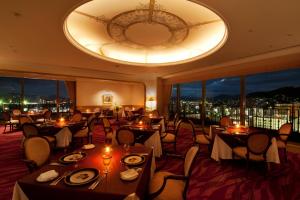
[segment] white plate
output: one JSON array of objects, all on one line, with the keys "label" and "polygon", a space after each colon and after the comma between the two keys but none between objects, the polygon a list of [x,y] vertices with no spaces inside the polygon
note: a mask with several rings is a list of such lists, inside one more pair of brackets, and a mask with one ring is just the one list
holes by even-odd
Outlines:
[{"label": "white plate", "polygon": [[86,144],[88,145],[84,145],[82,148],[82,149],[86,149],[86,150],[95,148],[95,145],[93,144]]},{"label": "white plate", "polygon": [[[36,181],[41,182],[46,182],[51,181],[57,178],[59,174],[59,173],[56,172],[56,174],[46,179],[43,179],[41,175],[41,173],[36,179]],[[46,173],[45,171],[44,173]]]}]

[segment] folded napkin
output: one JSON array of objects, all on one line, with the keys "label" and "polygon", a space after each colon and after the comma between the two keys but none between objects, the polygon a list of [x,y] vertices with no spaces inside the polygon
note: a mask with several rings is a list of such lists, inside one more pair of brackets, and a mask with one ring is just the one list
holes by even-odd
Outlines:
[{"label": "folded napkin", "polygon": [[138,177],[139,173],[138,174],[137,170],[133,169],[128,169],[128,170],[121,172],[120,175],[121,179],[126,180],[133,180]]},{"label": "folded napkin", "polygon": [[85,146],[84,144],[82,148],[85,149],[91,149],[95,147],[95,145],[93,144],[86,144]]},{"label": "folded napkin", "polygon": [[54,170],[49,170],[49,171],[42,173],[37,177],[37,181],[42,182],[44,182],[52,180],[58,176],[59,175],[58,172],[57,172]]}]

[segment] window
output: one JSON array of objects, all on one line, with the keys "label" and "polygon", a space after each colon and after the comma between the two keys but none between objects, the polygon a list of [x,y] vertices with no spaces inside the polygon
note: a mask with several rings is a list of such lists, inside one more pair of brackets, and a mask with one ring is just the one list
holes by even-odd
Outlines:
[{"label": "window", "polygon": [[222,116],[228,115],[235,123],[239,123],[240,119],[239,105],[240,95],[240,77],[234,77],[232,78],[224,78],[220,79],[210,80],[206,82],[206,115],[212,123],[217,123]]},{"label": "window", "polygon": [[5,110],[11,110],[17,108],[19,109],[20,107],[20,90],[21,92],[20,79],[18,78],[4,77],[0,77],[0,112],[2,112]]}]

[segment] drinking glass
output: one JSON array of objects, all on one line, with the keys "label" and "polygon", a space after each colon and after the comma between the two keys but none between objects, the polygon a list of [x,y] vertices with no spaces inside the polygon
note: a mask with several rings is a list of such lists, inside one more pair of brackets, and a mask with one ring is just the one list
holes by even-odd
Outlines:
[{"label": "drinking glass", "polygon": [[104,171],[102,172],[106,174],[110,172],[109,167],[109,166],[111,162],[112,155],[110,154],[103,154],[102,157],[103,164],[105,167]]},{"label": "drinking glass", "polygon": [[123,146],[123,147],[125,151],[125,155],[128,155],[129,154],[130,146],[129,144],[125,143]]}]

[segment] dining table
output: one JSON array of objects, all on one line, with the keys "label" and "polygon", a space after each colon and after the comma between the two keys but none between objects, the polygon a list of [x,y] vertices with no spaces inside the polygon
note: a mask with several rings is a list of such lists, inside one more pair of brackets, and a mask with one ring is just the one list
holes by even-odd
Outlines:
[{"label": "dining table", "polygon": [[[209,137],[212,138],[213,144],[211,155],[211,158],[217,161],[219,161],[223,159],[233,159],[232,156],[232,149],[239,146],[245,146],[246,148],[246,142],[248,135],[252,133],[252,132],[263,131],[267,131],[262,129],[252,127],[248,128],[229,129],[225,127],[221,127],[216,125],[211,125],[210,130]],[[268,150],[267,149],[266,158],[267,162],[270,162],[279,164],[280,162],[277,144],[276,140],[276,136],[277,135],[272,132],[267,133],[270,134],[271,138],[271,144]],[[232,130],[234,131],[229,131]]]},{"label": "dining table", "polygon": [[[145,147],[131,147],[129,151],[125,151],[122,147],[118,146],[113,147],[111,153],[111,162],[109,166],[109,172],[106,174],[103,173],[105,168],[102,155],[105,148],[105,144],[95,144],[95,148],[84,150],[80,148],[77,152],[85,153],[86,157],[74,163],[68,165],[62,164],[57,164],[64,155],[55,155],[50,163],[45,165],[32,173],[27,175],[20,179],[15,183],[13,195],[13,200],[54,200],[64,200],[68,199],[73,200],[80,200],[84,199],[93,200],[119,200],[127,198],[129,196],[136,197],[132,199],[143,199],[146,197],[148,185],[153,171],[153,162],[152,149]],[[99,172],[99,177],[94,181],[98,180],[99,184],[95,188],[91,188],[91,185],[95,182],[79,185],[70,185],[65,177],[55,185],[51,184],[53,181],[43,182],[37,182],[39,175],[50,170],[54,170],[58,172],[59,178],[64,175],[91,168]],[[143,156],[144,160],[141,164],[134,166],[127,165],[123,162],[125,157],[129,155],[138,155]],[[120,173],[130,169],[138,170],[138,175],[136,179],[132,180],[124,180],[120,178]]]}]

